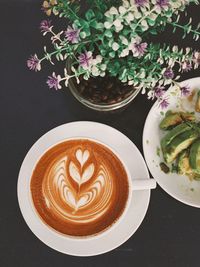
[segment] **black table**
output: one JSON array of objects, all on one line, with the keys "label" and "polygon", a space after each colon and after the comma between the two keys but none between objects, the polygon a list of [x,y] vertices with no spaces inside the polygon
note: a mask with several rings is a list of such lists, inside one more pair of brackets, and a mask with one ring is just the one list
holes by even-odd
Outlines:
[{"label": "black table", "polygon": [[[99,113],[89,110],[77,102],[69,92],[49,90],[45,84],[46,78],[53,68],[47,65],[40,74],[36,74],[26,69],[26,59],[36,51],[42,51],[44,40],[38,29],[39,22],[46,17],[40,10],[41,0],[0,0],[0,32],[1,36],[0,41],[0,86],[0,154],[1,178],[0,197],[1,201],[0,218],[0,267],[35,267],[68,266],[73,267],[88,266],[103,266],[108,267],[112,266],[161,267],[199,267],[200,221],[200,215],[199,210],[185,205],[174,200],[158,187],[152,194],[149,208],[146,216],[141,226],[131,239],[120,247],[111,252],[101,256],[86,258],[77,258],[61,254],[47,247],[33,235],[23,220],[18,206],[16,190],[19,168],[26,153],[33,143],[42,135],[51,129],[61,124],[73,121],[90,120],[108,124],[120,130],[132,140],[142,152],[142,133],[144,122],[152,103],[147,101],[145,96],[139,95],[126,110],[111,114]],[[174,44],[179,43],[185,46],[192,44],[192,38],[182,41],[180,33],[172,36],[170,29],[162,35],[162,41],[169,41]],[[194,17],[194,22],[199,22],[200,6],[188,7],[188,13]],[[199,76],[199,70],[187,74],[181,75],[182,79]],[[199,41],[193,47],[199,48]]]}]

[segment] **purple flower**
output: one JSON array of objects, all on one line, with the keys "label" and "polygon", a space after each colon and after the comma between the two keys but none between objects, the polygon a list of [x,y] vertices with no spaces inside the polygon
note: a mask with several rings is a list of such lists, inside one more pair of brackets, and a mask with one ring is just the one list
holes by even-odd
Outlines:
[{"label": "purple flower", "polygon": [[79,36],[80,30],[79,30],[74,27],[68,26],[67,30],[65,32],[65,36],[66,38],[69,42],[75,44],[73,43],[78,43],[79,39]]},{"label": "purple flower", "polygon": [[41,32],[42,32],[46,33],[50,31],[51,25],[51,20],[43,20],[42,22],[41,20],[40,27]]},{"label": "purple flower", "polygon": [[160,100],[159,107],[163,108],[161,109],[166,109],[169,105],[168,99],[166,98],[164,98]]},{"label": "purple flower", "polygon": [[161,9],[164,8],[168,7],[169,5],[169,0],[157,0],[156,3],[156,5],[160,7]]},{"label": "purple flower", "polygon": [[167,79],[173,79],[174,77],[174,73],[172,69],[169,68],[165,70],[163,74],[164,78]]},{"label": "purple flower", "polygon": [[181,67],[183,72],[187,72],[191,70],[192,68],[192,63],[190,61],[186,61],[182,63]]},{"label": "purple flower", "polygon": [[165,87],[161,86],[157,86],[154,91],[155,95],[156,98],[160,98],[164,95],[165,91],[164,92]]},{"label": "purple flower", "polygon": [[41,70],[41,66],[40,61],[37,56],[36,53],[35,55],[30,57],[27,61],[27,67],[31,70],[37,71],[36,72]]},{"label": "purple flower", "polygon": [[46,82],[50,89],[54,88],[55,89],[57,90],[62,88],[60,84],[61,79],[60,75],[56,76],[55,72],[53,72],[52,76],[48,76],[47,82]]},{"label": "purple flower", "polygon": [[180,87],[181,94],[182,96],[186,96],[190,95],[191,91],[190,92],[190,88],[187,84],[186,86]]},{"label": "purple flower", "polygon": [[148,46],[146,42],[142,43],[141,44],[141,39],[140,37],[136,37],[136,38],[132,40],[132,44],[130,46],[130,50],[131,48],[134,57],[139,57],[139,58],[143,56],[145,54],[147,46]]},{"label": "purple flower", "polygon": [[138,7],[145,7],[146,4],[148,4],[148,0],[135,0],[135,5]]},{"label": "purple flower", "polygon": [[91,66],[93,58],[92,56],[92,52],[84,52],[86,53],[82,53],[78,58],[79,62],[81,67],[83,67],[83,69],[87,69]]}]

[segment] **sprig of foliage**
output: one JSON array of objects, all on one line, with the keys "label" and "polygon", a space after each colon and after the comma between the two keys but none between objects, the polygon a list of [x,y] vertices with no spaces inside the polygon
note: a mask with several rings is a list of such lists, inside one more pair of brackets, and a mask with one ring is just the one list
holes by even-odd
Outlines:
[{"label": "sprig of foliage", "polygon": [[192,34],[193,39],[196,41],[199,39],[200,35],[200,22],[196,27],[195,29],[191,24],[192,22],[192,18],[190,18],[187,24],[183,25],[182,25],[178,23],[180,18],[180,16],[178,16],[176,21],[172,22],[169,22],[169,24],[173,26],[173,33],[175,33],[177,29],[181,29],[183,32],[183,39],[186,38],[187,35]]},{"label": "sprig of foliage", "polygon": [[67,18],[71,21],[73,21],[75,19],[79,19],[78,12],[79,14],[80,6],[79,1],[75,1],[65,0],[66,1],[60,0],[56,0],[57,2],[57,4],[56,5],[52,7],[52,10],[55,15],[59,15],[59,17],[63,17]]},{"label": "sprig of foliage", "polygon": [[192,33],[193,39],[197,41],[200,35],[200,24],[195,28],[191,25],[192,21],[191,19],[184,25],[180,25],[180,12],[183,12],[189,4],[198,4],[197,0],[182,0],[178,1],[170,0],[166,1],[150,0],[152,1],[145,0],[136,2],[124,0],[86,0],[90,8],[84,14],[80,14],[81,1],[57,0],[48,0],[43,5],[47,14],[53,13],[58,16],[68,18],[71,22],[71,26],[58,33],[54,31],[50,21],[42,21],[40,28],[44,35],[49,34],[53,45],[53,51],[48,53],[45,47],[45,55],[40,59],[35,55],[30,58],[28,62],[28,67],[37,71],[41,69],[41,64],[45,59],[54,64],[54,58],[65,62],[70,59],[72,68],[69,73],[65,68],[63,77],[53,74],[48,85],[57,89],[61,88],[60,83],[64,80],[66,87],[70,78],[75,77],[78,83],[80,75],[85,79],[92,77],[109,75],[116,77],[121,81],[142,89],[143,94],[147,91],[149,98],[160,97],[156,91],[164,86],[172,86],[180,76],[175,77],[173,69],[178,66],[180,71],[188,71],[200,65],[200,53],[189,48],[183,49],[167,44],[162,45],[158,44],[148,43],[149,35],[156,35],[170,24],[173,28],[173,33],[178,28],[183,30],[183,38]]}]

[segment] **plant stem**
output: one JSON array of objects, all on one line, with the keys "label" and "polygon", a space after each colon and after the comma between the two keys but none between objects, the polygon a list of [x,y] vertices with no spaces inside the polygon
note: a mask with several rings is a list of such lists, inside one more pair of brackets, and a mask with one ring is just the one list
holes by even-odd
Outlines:
[{"label": "plant stem", "polygon": [[[179,23],[173,22],[169,22],[167,23],[173,26],[181,29],[185,31],[187,30],[186,26],[178,24]],[[200,32],[195,30],[191,29],[189,33],[193,33],[199,35],[200,35]]]},{"label": "plant stem", "polygon": [[152,11],[154,11],[158,8],[156,7],[153,8],[153,9],[149,11],[146,15],[141,18],[136,25],[136,29],[138,27],[140,23],[150,15],[154,12]]},{"label": "plant stem", "polygon": [[68,6],[68,9],[71,13],[76,19],[80,19],[72,9]]},{"label": "plant stem", "polygon": [[50,33],[58,39],[56,40],[59,40],[62,44],[62,39],[61,41],[60,37],[57,36],[60,34],[56,34],[51,30],[53,29],[50,29]]},{"label": "plant stem", "polygon": [[[61,48],[60,50],[57,50],[53,52],[47,54],[50,56],[50,57],[59,53],[63,51],[67,50],[66,46],[65,48]],[[46,54],[44,57],[40,59],[40,63],[41,62],[46,59],[47,59],[47,58]]]}]

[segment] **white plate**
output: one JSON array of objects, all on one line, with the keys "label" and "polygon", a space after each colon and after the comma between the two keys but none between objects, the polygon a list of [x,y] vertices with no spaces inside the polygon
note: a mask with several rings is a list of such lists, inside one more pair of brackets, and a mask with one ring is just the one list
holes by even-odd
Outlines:
[{"label": "white plate", "polygon": [[29,227],[36,236],[47,245],[54,249],[66,254],[78,256],[91,256],[101,254],[109,251],[119,246],[127,240],[133,235],[144,219],[149,204],[150,196],[150,190],[138,191],[134,191],[130,205],[127,212],[124,217],[116,227],[106,235],[102,235],[95,239],[78,240],[59,235],[53,231],[50,231],[36,216],[31,206],[29,197],[30,191],[30,178],[34,168],[38,160],[48,148],[60,142],[70,138],[80,137],[85,137],[95,139],[113,148],[126,165],[130,172],[131,176],[136,179],[140,179],[149,178],[149,173],[143,158],[136,147],[127,137],[117,130],[113,128],[103,124],[92,122],[75,122],[62,125],[50,131],[38,140],[29,151],[24,160],[20,170],[18,182],[18,198],[20,209],[25,220]]},{"label": "white plate", "polygon": [[[166,174],[162,172],[159,166],[160,162],[162,161],[162,157],[157,155],[157,148],[160,148],[160,141],[162,137],[165,132],[159,129],[159,122],[163,119],[163,115],[161,115],[161,111],[162,111],[157,102],[156,102],[150,111],[145,124],[143,135],[143,148],[146,161],[150,171],[152,175],[161,187],[170,195],[176,199],[186,204],[196,207],[200,208],[200,182],[196,181],[190,181],[188,177],[175,174]],[[180,97],[170,96],[171,90],[165,94],[169,96],[170,104],[166,111],[171,109],[174,110],[180,110],[180,102],[183,109],[190,111],[194,111],[195,97],[193,102],[189,102],[186,97]],[[182,86],[188,85],[192,88],[196,89],[200,88],[200,78],[194,78],[185,81],[179,84]],[[196,114],[197,118],[200,119],[199,114]]]}]

